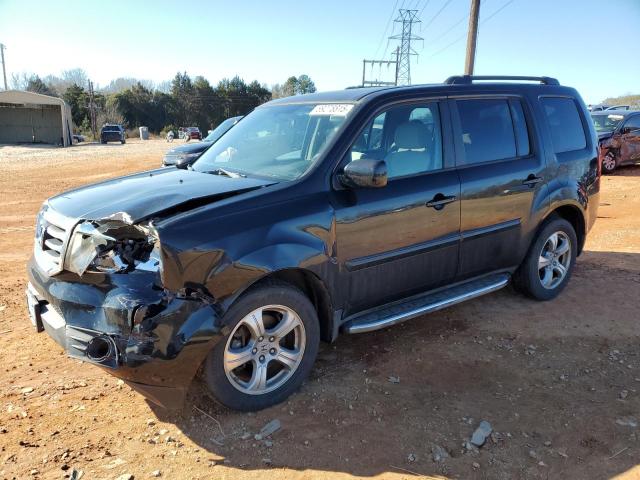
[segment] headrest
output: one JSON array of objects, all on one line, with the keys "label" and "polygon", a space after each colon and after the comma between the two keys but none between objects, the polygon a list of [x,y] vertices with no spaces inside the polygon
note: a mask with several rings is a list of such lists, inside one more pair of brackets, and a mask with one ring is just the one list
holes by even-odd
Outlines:
[{"label": "headrest", "polygon": [[426,147],[426,141],[427,133],[425,130],[425,126],[420,122],[405,122],[397,126],[395,134],[395,147],[401,149],[421,149]]}]

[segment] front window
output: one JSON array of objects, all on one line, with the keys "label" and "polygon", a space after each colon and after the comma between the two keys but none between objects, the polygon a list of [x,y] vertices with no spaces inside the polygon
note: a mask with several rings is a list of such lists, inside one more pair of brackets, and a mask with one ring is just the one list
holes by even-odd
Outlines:
[{"label": "front window", "polygon": [[613,131],[619,124],[624,118],[624,116],[615,114],[609,114],[607,115],[592,115],[592,120],[593,120],[596,131],[599,132]]},{"label": "front window", "polygon": [[298,178],[315,165],[328,144],[344,122],[353,105],[349,104],[304,104],[263,107],[256,110],[227,132],[223,137],[204,153],[193,166],[194,170],[202,172],[230,171],[237,174],[270,178],[280,180],[293,180]]},{"label": "front window", "polygon": [[387,168],[387,175],[389,179],[414,175],[443,169],[442,141],[439,110],[437,101],[424,103],[405,105],[393,107],[379,114],[368,123],[350,150],[350,160],[369,159],[385,160]]}]

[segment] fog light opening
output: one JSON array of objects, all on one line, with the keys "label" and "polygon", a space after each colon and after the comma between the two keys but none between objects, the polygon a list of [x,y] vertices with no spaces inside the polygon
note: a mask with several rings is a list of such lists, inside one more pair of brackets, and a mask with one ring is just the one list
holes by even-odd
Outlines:
[{"label": "fog light opening", "polygon": [[110,340],[104,337],[94,337],[87,345],[86,354],[89,359],[93,361],[100,362],[105,360],[109,358],[114,354],[112,344]]}]

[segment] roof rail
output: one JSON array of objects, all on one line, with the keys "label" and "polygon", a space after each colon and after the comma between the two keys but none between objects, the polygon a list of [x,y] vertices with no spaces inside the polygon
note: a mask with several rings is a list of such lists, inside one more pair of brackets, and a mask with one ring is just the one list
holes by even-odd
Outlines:
[{"label": "roof rail", "polygon": [[444,83],[449,85],[466,84],[470,84],[477,80],[482,81],[492,80],[505,81],[537,81],[545,85],[560,85],[559,81],[555,78],[542,76],[541,77],[533,76],[495,76],[491,75],[487,76],[480,76],[462,75],[460,76],[452,76],[446,79]]}]

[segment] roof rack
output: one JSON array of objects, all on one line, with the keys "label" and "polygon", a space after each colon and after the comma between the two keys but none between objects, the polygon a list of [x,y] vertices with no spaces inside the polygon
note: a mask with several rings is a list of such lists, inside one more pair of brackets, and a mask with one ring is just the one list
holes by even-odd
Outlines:
[{"label": "roof rack", "polygon": [[446,79],[444,83],[450,85],[467,84],[471,84],[475,81],[486,81],[490,80],[507,81],[536,81],[546,85],[560,85],[559,81],[555,78],[542,76],[541,77],[531,76],[480,76],[463,75],[459,76],[452,76]]}]

